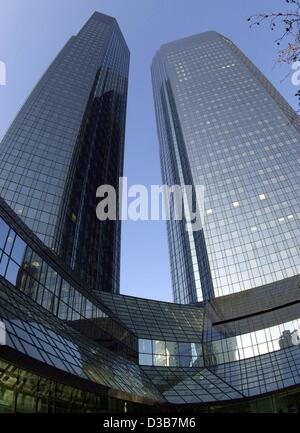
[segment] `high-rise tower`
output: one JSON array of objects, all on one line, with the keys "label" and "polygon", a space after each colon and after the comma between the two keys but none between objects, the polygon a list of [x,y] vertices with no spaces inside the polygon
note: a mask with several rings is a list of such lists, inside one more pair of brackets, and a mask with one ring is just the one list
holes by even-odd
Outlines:
[{"label": "high-rise tower", "polygon": [[118,221],[99,222],[96,218],[96,190],[99,185],[108,183],[118,188],[118,177],[122,176],[129,61],[129,52],[116,20],[100,13],[94,13],[78,34],[70,39],[42,77],[19,112],[0,145],[0,194],[31,229],[71,267],[76,270],[89,288],[119,292],[120,244],[120,225]]},{"label": "high-rise tower", "polygon": [[299,274],[300,270],[300,250],[299,246],[300,218],[299,196],[300,130],[296,114],[266,78],[230,40],[215,32],[208,32],[163,45],[155,55],[152,67],[153,84],[163,178],[166,184],[180,184],[205,185],[205,218],[202,231],[190,233],[186,231],[182,221],[168,221],[168,233],[175,302],[184,303],[200,301],[249,289]]}]

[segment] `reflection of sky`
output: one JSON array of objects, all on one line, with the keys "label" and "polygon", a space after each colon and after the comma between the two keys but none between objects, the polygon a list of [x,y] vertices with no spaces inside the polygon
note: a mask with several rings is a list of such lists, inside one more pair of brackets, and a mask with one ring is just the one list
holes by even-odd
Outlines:
[{"label": "reflection of sky", "polygon": [[[79,347],[70,340],[67,339],[38,323],[33,321],[27,322],[25,327],[24,322],[18,319],[10,320],[5,319],[6,329],[8,335],[7,344],[15,349],[13,341],[17,347],[17,349],[34,358],[40,360],[56,367],[74,374],[74,366],[76,371],[82,373],[84,366]],[[22,340],[22,345],[20,343],[20,337]],[[42,351],[44,357],[40,355]],[[29,328],[31,332],[26,331]],[[35,347],[31,345],[35,343]],[[22,350],[23,345],[24,349]]]},{"label": "reflection of sky", "polygon": [[[21,319],[14,319],[9,317],[17,313],[8,313],[3,309],[4,322],[6,326],[7,336],[7,345],[31,357],[62,370],[105,386],[109,386],[113,389],[118,389],[130,393],[147,396],[151,398],[159,399],[160,397],[157,391],[144,375],[138,366],[115,354],[103,347],[91,341],[87,340],[75,331],[68,329],[67,325],[53,318],[53,323],[48,313],[40,317],[43,312],[33,305],[26,307],[23,300]],[[43,326],[38,320],[45,322],[51,326]],[[75,336],[69,338],[68,334],[74,332]],[[3,285],[2,296],[7,288]],[[11,299],[19,299],[18,295]],[[57,326],[57,332],[52,329]]]}]

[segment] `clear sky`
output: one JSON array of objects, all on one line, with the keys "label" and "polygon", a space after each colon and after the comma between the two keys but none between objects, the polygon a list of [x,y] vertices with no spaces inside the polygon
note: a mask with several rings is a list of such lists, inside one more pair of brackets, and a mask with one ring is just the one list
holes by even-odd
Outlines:
[{"label": "clear sky", "polygon": [[[141,184],[148,185],[161,183],[158,142],[156,132],[150,72],[150,65],[155,52],[161,44],[190,35],[210,30],[216,30],[233,40],[279,90],[295,108],[297,102],[293,95],[297,92],[290,79],[281,82],[289,70],[289,66],[277,66],[275,62],[277,48],[274,41],[276,35],[266,26],[250,30],[246,18],[251,14],[285,8],[284,0],[100,0],[0,0],[0,59],[7,64],[7,87],[0,86],[0,134],[1,138],[23,102],[41,75],[70,36],[76,33],[95,10],[116,17],[131,51],[131,60],[125,154],[125,172],[130,184]],[[172,298],[167,239],[165,222],[123,222],[122,234],[121,293],[148,298],[170,301]]]}]

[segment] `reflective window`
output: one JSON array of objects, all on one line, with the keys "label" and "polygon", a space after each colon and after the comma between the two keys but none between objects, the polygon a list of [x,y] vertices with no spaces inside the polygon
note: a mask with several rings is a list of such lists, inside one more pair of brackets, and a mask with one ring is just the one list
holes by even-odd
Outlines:
[{"label": "reflective window", "polygon": [[[47,263],[30,247],[26,243],[21,237],[0,218],[0,240],[2,248],[0,251],[0,275],[2,276],[13,285],[51,313],[66,321],[76,323],[76,329],[90,336],[91,331],[97,339],[97,332],[103,339],[103,335],[107,335],[105,339],[114,345],[113,340],[117,339],[119,343],[118,346],[124,355],[128,356],[132,359],[136,359],[137,355],[137,338],[127,330],[118,322],[110,317],[97,305],[76,289],[69,283],[62,278],[60,274]],[[87,322],[87,319],[94,319],[93,322]]]},{"label": "reflective window", "polygon": [[3,250],[5,245],[9,229],[9,227],[0,216],[0,249],[2,249]]},{"label": "reflective window", "polygon": [[200,343],[191,343],[170,341],[154,340],[139,339],[139,361],[140,365],[150,365],[168,367],[184,367],[203,366],[202,347]]}]

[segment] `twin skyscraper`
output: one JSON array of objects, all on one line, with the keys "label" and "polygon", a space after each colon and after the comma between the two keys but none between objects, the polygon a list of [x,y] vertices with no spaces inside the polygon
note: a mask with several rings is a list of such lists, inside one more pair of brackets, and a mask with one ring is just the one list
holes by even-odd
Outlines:
[{"label": "twin skyscraper", "polygon": [[[167,185],[205,185],[203,230],[193,232],[186,231],[184,221],[167,221],[174,299],[178,303],[195,303],[247,290],[298,275],[300,271],[300,210],[299,199],[300,129],[296,114],[266,78],[230,40],[214,31],[201,34],[163,45],[155,56],[151,67],[163,180]],[[72,269],[89,289],[119,293],[121,221],[99,221],[96,217],[96,188],[102,184],[110,184],[118,190],[118,180],[123,174],[124,146],[129,63],[129,51],[115,19],[95,12],[77,35],[69,40],[40,80],[19,112],[0,145],[0,195],[32,231]]]}]

